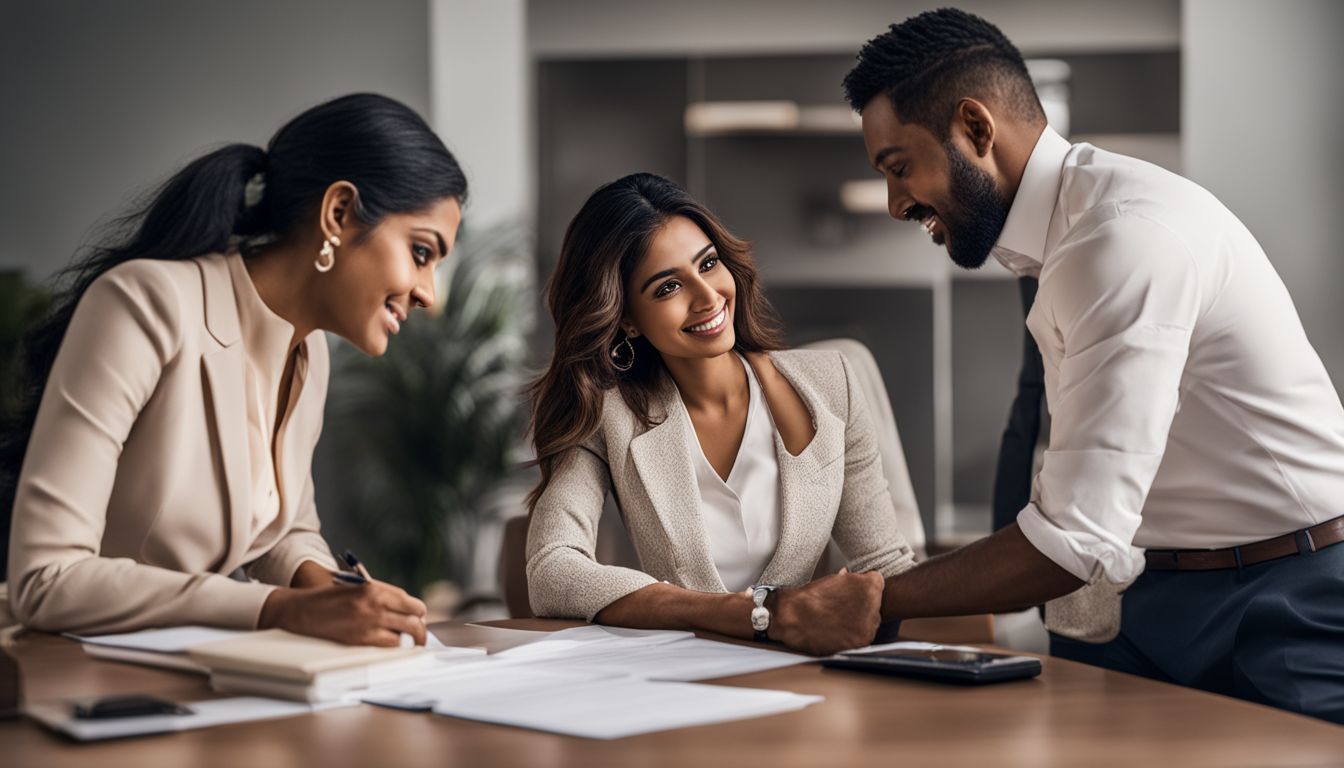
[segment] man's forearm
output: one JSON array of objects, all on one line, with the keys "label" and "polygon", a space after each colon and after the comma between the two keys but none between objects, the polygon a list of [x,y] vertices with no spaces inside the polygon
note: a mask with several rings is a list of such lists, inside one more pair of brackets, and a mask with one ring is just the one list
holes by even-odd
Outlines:
[{"label": "man's forearm", "polygon": [[1014,523],[986,538],[929,560],[886,580],[882,601],[882,620],[1006,612],[1024,609],[1070,593],[1085,583],[1057,565],[1035,548]]}]

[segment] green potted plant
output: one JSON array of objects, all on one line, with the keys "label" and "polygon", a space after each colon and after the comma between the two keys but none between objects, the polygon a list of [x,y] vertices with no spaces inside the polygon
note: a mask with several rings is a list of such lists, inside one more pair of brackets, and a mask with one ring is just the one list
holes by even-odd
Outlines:
[{"label": "green potted plant", "polygon": [[50,299],[46,292],[29,282],[21,271],[0,271],[0,414],[9,414],[18,402],[18,376],[21,366],[19,349],[22,336],[29,326],[46,308]]},{"label": "green potted plant", "polygon": [[331,382],[318,468],[318,499],[326,535],[336,548],[353,547],[376,576],[416,593],[445,578],[461,587],[469,582],[478,530],[489,509],[488,496],[515,474],[526,415],[521,396],[535,301],[530,233],[519,225],[504,225],[479,232],[463,232],[448,265],[448,285],[441,289],[435,312],[406,324],[381,359],[369,359],[343,343],[334,343]]}]

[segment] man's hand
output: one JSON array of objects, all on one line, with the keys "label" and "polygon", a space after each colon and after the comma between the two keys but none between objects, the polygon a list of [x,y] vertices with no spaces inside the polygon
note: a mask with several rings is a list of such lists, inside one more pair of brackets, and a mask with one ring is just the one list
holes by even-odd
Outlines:
[{"label": "man's hand", "polygon": [[879,572],[850,573],[843,568],[839,573],[823,577],[801,587],[780,589],[772,597],[769,637],[797,650],[813,655],[826,655],[870,644],[876,634],[881,618],[880,613],[884,582]]}]

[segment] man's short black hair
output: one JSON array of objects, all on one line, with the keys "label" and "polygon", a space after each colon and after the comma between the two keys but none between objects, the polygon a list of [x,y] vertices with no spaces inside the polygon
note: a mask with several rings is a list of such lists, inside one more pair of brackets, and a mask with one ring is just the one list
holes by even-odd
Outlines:
[{"label": "man's short black hair", "polygon": [[885,93],[891,100],[896,113],[902,122],[919,124],[945,141],[957,104],[965,96],[996,105],[1025,121],[1045,123],[1045,117],[1021,54],[996,26],[977,16],[950,7],[919,14],[889,28],[887,32],[867,42],[857,56],[858,62],[843,81],[847,102],[859,113],[876,94]]}]

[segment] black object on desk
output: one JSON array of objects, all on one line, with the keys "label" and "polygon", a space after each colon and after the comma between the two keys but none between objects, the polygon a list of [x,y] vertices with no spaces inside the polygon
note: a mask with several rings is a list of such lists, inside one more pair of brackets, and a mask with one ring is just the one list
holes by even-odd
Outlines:
[{"label": "black object on desk", "polygon": [[92,702],[73,705],[73,714],[78,719],[109,719],[161,715],[189,715],[194,713],[191,709],[168,700],[148,695],[136,694],[103,698]]},{"label": "black object on desk", "polygon": [[943,646],[930,648],[899,648],[861,652],[847,652],[825,659],[823,666],[919,678],[941,682],[961,684],[982,684],[1035,677],[1042,672],[1041,662],[1034,657],[999,654],[964,648]]}]

